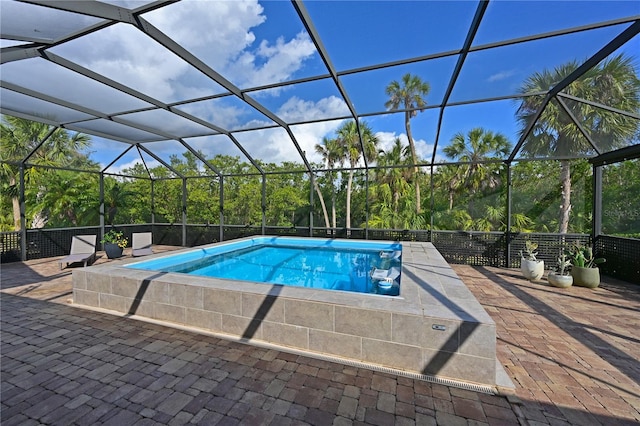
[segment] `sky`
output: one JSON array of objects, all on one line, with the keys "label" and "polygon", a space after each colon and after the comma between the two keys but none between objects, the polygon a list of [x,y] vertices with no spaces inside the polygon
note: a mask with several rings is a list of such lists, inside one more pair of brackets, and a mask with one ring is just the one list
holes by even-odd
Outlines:
[{"label": "sky", "polygon": [[[144,14],[144,18],[241,89],[327,74],[327,69],[289,1],[251,1],[184,1]],[[457,51],[463,44],[478,3],[466,1],[308,1],[304,4],[334,67],[339,72],[415,57]],[[225,93],[225,89],[162,48],[157,43],[129,24],[118,24],[49,49],[53,53],[167,103]],[[448,102],[514,95],[531,73],[560,65],[570,60],[585,60],[629,25],[625,24],[581,33],[469,53]],[[640,1],[535,2],[491,1],[474,40],[474,46],[640,14]],[[345,75],[339,78],[358,114],[384,112],[386,85],[408,73],[416,74],[431,85],[426,104],[433,107],[442,102],[458,57],[454,55],[422,62]],[[349,110],[331,78],[281,88],[250,92],[250,96],[287,123],[349,115]],[[132,103],[128,97],[121,97],[90,82],[79,81],[72,87],[64,86],[69,72],[37,58],[2,65],[2,77],[74,102],[114,111]],[[479,127],[504,134],[515,145],[520,127],[514,117],[518,102],[511,100],[447,107],[444,113],[435,158],[442,158],[442,150],[456,133]],[[178,109],[232,131],[268,124],[273,121],[233,97],[177,105]],[[302,161],[282,128],[235,133],[236,137],[253,157],[267,162]],[[440,109],[432,108],[417,115],[410,123],[419,157],[430,161],[436,139]],[[314,148],[325,137],[333,137],[342,120],[290,127],[310,162],[321,162]],[[384,149],[390,148],[396,136],[406,141],[403,113],[365,117]],[[201,134],[202,127],[161,112],[133,114],[126,119],[169,132],[179,129],[185,135]],[[187,137],[183,139],[209,156],[220,154],[244,156],[227,137]],[[94,137],[90,157],[104,166],[117,157],[128,145]],[[177,141],[151,142],[147,146],[164,159],[184,151]],[[107,171],[116,172],[138,161],[138,154],[132,150]],[[634,56],[639,67],[640,40],[638,36],[621,51]],[[116,123],[84,123],[87,129],[120,131]],[[137,1],[107,1],[120,6],[135,7],[145,3]],[[49,10],[31,18],[35,26],[49,18],[43,13],[61,13]],[[50,80],[40,81],[37,72],[44,72]],[[5,30],[11,24],[2,20]],[[147,157],[151,166],[157,163]],[[85,18],[85,25],[94,18]]]}]

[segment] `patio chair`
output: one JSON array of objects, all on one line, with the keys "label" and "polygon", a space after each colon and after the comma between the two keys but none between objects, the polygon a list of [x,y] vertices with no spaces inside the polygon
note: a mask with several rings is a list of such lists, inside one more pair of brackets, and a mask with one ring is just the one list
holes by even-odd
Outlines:
[{"label": "patio chair", "polygon": [[83,262],[85,268],[88,262],[95,260],[96,239],[96,235],[79,235],[77,236],[73,236],[69,255],[59,261],[60,269],[63,269],[63,263],[66,263],[67,268],[72,263]]},{"label": "patio chair", "polygon": [[152,232],[145,232],[143,233],[132,233],[132,257],[141,256],[153,254],[152,245]]}]

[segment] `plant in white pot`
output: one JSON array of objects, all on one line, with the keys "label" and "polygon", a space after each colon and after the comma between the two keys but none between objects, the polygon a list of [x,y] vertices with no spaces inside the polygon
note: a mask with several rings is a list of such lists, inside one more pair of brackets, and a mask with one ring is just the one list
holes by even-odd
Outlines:
[{"label": "plant in white pot", "polygon": [[565,288],[570,287],[573,283],[573,278],[570,272],[571,261],[567,259],[565,252],[559,256],[557,263],[556,270],[549,273],[547,278],[550,284],[555,287],[561,288]]},{"label": "plant in white pot", "polygon": [[593,248],[576,243],[572,248],[570,252],[571,264],[572,264],[571,271],[575,285],[591,288],[595,288],[599,286],[600,282],[600,278],[599,269],[597,265],[605,262],[605,258],[593,258]]},{"label": "plant in white pot", "polygon": [[538,244],[529,240],[525,240],[525,247],[524,251],[520,251],[521,259],[521,272],[525,278],[531,281],[540,280],[544,273],[544,260],[536,260]]}]

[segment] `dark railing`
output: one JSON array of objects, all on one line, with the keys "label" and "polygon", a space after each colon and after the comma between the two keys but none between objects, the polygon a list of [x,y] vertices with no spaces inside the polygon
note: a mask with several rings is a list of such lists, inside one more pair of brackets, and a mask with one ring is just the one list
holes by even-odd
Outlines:
[{"label": "dark railing", "polygon": [[640,239],[618,237],[601,235],[595,239],[594,248],[595,256],[605,258],[606,262],[599,265],[603,274],[630,282],[640,284]]},{"label": "dark railing", "polygon": [[[640,240],[610,236],[599,236],[594,242],[588,234],[515,233],[468,231],[386,230],[382,229],[342,228],[318,228],[312,230],[312,237],[432,242],[448,263],[455,264],[466,264],[476,266],[492,266],[516,268],[520,266],[520,253],[528,239],[538,244],[538,259],[544,260],[547,269],[553,269],[561,252],[577,242],[584,244],[594,244],[594,251],[597,257],[603,257],[608,261],[600,266],[603,274],[631,282],[640,283]],[[100,241],[100,227],[83,227],[85,228],[27,229],[26,260],[68,255],[73,235],[96,234]],[[183,224],[139,224],[135,225],[118,225],[114,227],[123,232],[130,242],[133,232],[153,232],[153,244],[183,246]],[[191,247],[220,241],[220,227],[216,225],[188,224],[186,228],[186,246]],[[22,259],[20,232],[1,232],[0,237],[1,263],[18,261]],[[223,241],[263,234],[261,226],[225,225],[222,230]],[[267,235],[307,237],[311,234],[309,227],[264,227]]]},{"label": "dark railing", "polygon": [[[99,241],[100,227],[82,227],[84,228],[28,229],[26,235],[26,256],[27,260],[61,256],[68,254],[70,250],[72,237],[76,235],[94,235],[98,236],[97,240]],[[2,232],[0,237],[2,252],[0,257],[2,262],[21,261],[21,232]]]},{"label": "dark railing", "polygon": [[432,231],[431,236],[431,241],[448,263],[455,264],[466,264],[476,266],[482,266],[486,265],[503,267],[507,265],[507,250],[505,234],[500,232],[453,231]]},{"label": "dark railing", "polygon": [[0,235],[0,263],[15,262],[21,260],[21,255],[20,232],[2,232]]}]

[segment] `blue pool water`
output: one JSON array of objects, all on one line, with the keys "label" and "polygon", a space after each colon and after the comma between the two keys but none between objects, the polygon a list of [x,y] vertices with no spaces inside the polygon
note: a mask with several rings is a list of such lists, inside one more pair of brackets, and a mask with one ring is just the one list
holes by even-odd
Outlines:
[{"label": "blue pool water", "polygon": [[167,272],[174,272],[236,280],[293,286],[390,295],[399,295],[401,261],[400,260],[401,246],[395,243],[365,242],[356,242],[337,240],[260,237],[232,243],[212,246],[176,255],[130,264],[129,267]]}]

